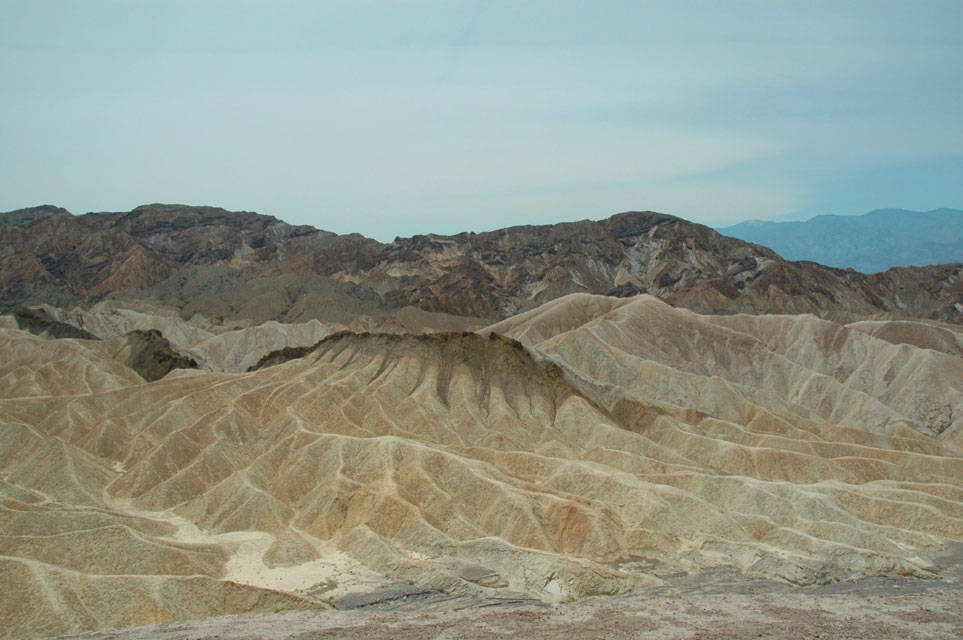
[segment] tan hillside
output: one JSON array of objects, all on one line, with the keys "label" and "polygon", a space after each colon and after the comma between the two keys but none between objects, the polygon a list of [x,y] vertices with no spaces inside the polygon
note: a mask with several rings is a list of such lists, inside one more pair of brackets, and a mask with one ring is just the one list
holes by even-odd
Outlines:
[{"label": "tan hillside", "polygon": [[58,323],[61,334],[74,326],[81,334],[106,340],[125,336],[133,332],[158,332],[182,355],[196,360],[201,368],[213,371],[244,372],[268,354],[278,350],[313,346],[324,337],[338,331],[348,329],[363,332],[412,333],[474,329],[484,326],[483,321],[405,307],[387,315],[353,317],[350,325],[322,322],[316,319],[295,323],[236,321],[220,324],[199,314],[185,320],[174,308],[147,304],[130,305],[104,301],[86,309],[78,307],[68,311],[45,304],[23,312],[40,316],[35,327],[19,327],[16,318],[4,316],[9,327],[28,329],[45,337],[52,337],[45,327],[51,321]]},{"label": "tan hillside", "polygon": [[[326,324],[223,327],[158,322],[174,336],[202,337],[188,347],[224,369],[238,369],[269,345],[321,342],[306,355],[247,373],[176,370],[151,383],[126,366],[125,337],[103,340],[45,339],[2,324],[0,344],[0,580],[19,588],[0,593],[4,637],[26,637],[232,613],[330,607],[328,599],[398,581],[447,591],[482,594],[522,592],[551,603],[658,583],[665,574],[721,566],[802,585],[866,574],[939,576],[933,560],[946,539],[963,540],[963,362],[949,349],[920,348],[943,334],[931,325],[899,326],[903,341],[864,323],[847,326],[809,316],[702,316],[646,296],[618,299],[576,293],[474,333],[388,334],[325,333]],[[123,313],[124,321],[89,318],[84,327],[147,327],[153,320]]]},{"label": "tan hillside", "polygon": [[863,331],[878,338],[897,344],[908,344],[925,349],[931,349],[959,357],[963,355],[963,332],[959,326],[932,322],[885,320],[880,321],[865,321],[850,323],[849,327]]}]

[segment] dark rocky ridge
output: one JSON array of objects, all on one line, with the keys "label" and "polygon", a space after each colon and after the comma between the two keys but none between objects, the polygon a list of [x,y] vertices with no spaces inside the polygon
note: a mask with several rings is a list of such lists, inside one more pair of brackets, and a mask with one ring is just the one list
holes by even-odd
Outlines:
[{"label": "dark rocky ridge", "polygon": [[813,313],[854,318],[885,313],[960,323],[963,318],[963,264],[900,268],[870,275],[803,262],[787,262],[767,248],[720,235],[707,227],[655,212],[628,212],[603,220],[536,226],[519,226],[482,233],[463,233],[452,236],[420,235],[386,244],[355,234],[342,236],[248,212],[232,213],[219,208],[176,205],[148,205],[129,212],[73,216],[57,213],[33,218],[18,214],[19,223],[0,227],[0,310],[44,302],[62,307],[105,299],[149,301],[216,318],[297,321],[313,318],[346,323],[361,315],[383,316],[408,305],[428,311],[496,320],[524,311],[566,294],[578,292],[625,296],[648,292],[671,303],[705,313]]},{"label": "dark rocky ridge", "polygon": [[41,205],[12,211],[0,214],[0,227],[9,226],[22,226],[43,218],[55,216],[71,216],[70,212],[65,209],[51,205]]},{"label": "dark rocky ridge", "polygon": [[20,308],[14,310],[11,315],[15,318],[20,329],[42,337],[58,339],[66,338],[71,339],[98,340],[97,337],[82,329],[55,319],[41,309]]},{"label": "dark rocky ridge", "polygon": [[156,330],[136,330],[127,334],[125,338],[130,351],[125,361],[126,365],[138,373],[141,377],[150,382],[161,379],[171,371],[175,369],[196,369],[200,367],[193,358],[183,355],[174,349],[169,341]]},{"label": "dark rocky ridge", "polygon": [[[304,357],[318,350],[324,341],[323,339],[313,345],[300,347],[287,347],[272,351],[265,355],[246,371],[250,372],[266,368],[282,364],[286,362]],[[340,335],[340,333],[332,335]]]}]

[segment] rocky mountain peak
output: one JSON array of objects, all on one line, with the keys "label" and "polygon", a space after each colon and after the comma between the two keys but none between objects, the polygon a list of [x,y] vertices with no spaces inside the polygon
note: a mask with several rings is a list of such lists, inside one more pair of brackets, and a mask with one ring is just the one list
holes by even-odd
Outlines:
[{"label": "rocky mountain peak", "polygon": [[2,214],[12,220],[47,215],[35,225],[0,227],[0,278],[4,284],[0,308],[42,303],[96,302],[101,299],[150,299],[170,306],[216,316],[301,321],[333,313],[342,320],[360,313],[388,313],[409,306],[425,311],[497,320],[574,292],[628,296],[644,293],[705,313],[765,312],[870,315],[884,312],[961,322],[963,303],[959,265],[896,270],[870,275],[787,261],[768,248],[724,236],[707,227],[657,212],[624,212],[603,220],[517,226],[479,233],[417,235],[385,244],[357,234],[339,235],[250,212],[172,204],[150,204],[128,212],[72,216],[50,206]]},{"label": "rocky mountain peak", "polygon": [[3,213],[0,213],[0,227],[11,226],[23,226],[44,218],[59,216],[71,216],[72,214],[65,209],[52,205],[46,204],[43,205],[25,208]]}]

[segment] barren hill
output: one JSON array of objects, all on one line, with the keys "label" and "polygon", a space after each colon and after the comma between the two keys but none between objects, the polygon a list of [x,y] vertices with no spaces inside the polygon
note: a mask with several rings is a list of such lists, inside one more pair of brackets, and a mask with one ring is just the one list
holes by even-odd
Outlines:
[{"label": "barren hill", "polygon": [[[948,540],[963,540],[963,361],[950,347],[941,351],[920,347],[957,330],[930,324],[842,324],[810,316],[701,315],[646,296],[620,298],[576,293],[473,333],[395,334],[339,331],[275,364],[244,373],[176,369],[150,383],[128,366],[123,336],[99,340],[41,337],[19,330],[8,316],[0,327],[0,581],[18,586],[0,593],[4,637],[28,637],[131,624],[183,620],[227,613],[327,608],[354,593],[397,584],[486,597],[533,597],[551,604],[658,584],[665,576],[722,566],[794,584],[832,582],[866,574],[941,578],[935,559]],[[127,326],[149,329],[149,318],[127,312],[87,318],[88,329]],[[178,331],[201,342],[243,330],[187,323]],[[254,345],[236,333],[231,344]]]},{"label": "barren hill", "polygon": [[642,292],[702,313],[816,313],[841,320],[885,313],[959,323],[963,315],[963,264],[905,268],[869,275],[802,262],[787,262],[766,248],[719,235],[711,229],[664,214],[629,212],[603,220],[510,228],[482,233],[416,236],[384,244],[355,234],[342,236],[304,226],[294,227],[269,216],[179,205],[147,205],[126,213],[68,215],[60,209],[0,214],[0,308],[47,303],[64,308],[100,300],[145,301],[179,309],[186,316],[199,313],[212,318],[288,322],[320,321],[349,324],[362,315],[378,320],[407,307],[463,318],[503,319],[572,292],[628,297]]}]

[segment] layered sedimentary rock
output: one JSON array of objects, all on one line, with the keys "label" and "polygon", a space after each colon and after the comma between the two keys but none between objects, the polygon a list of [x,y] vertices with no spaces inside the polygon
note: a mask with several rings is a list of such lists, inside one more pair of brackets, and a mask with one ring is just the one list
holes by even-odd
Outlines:
[{"label": "layered sedimentary rock", "polygon": [[[953,349],[955,330],[934,324],[838,323],[811,316],[700,315],[647,296],[623,298],[573,294],[476,332],[304,334],[314,342],[249,372],[174,370],[150,383],[126,364],[122,335],[103,340],[45,339],[2,323],[0,344],[0,581],[20,587],[0,593],[6,637],[26,637],[84,629],[232,613],[329,606],[327,597],[395,580],[455,592],[521,591],[551,603],[658,583],[660,575],[722,565],[803,585],[865,574],[940,576],[932,560],[948,538],[963,541],[963,361]],[[245,330],[207,325],[207,340]]]}]

